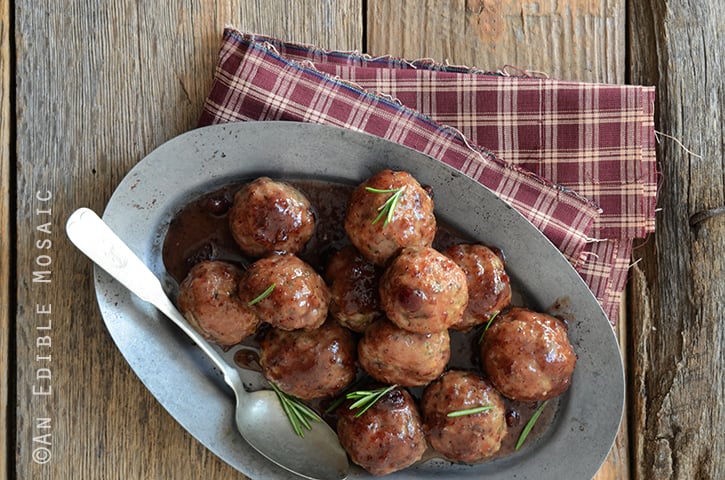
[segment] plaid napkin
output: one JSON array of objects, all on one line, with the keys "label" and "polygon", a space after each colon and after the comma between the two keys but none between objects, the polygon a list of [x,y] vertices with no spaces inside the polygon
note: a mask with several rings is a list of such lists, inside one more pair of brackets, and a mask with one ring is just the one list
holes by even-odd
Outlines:
[{"label": "plaid napkin", "polygon": [[230,28],[225,30],[213,87],[206,101],[199,126],[238,120],[288,120],[321,123],[367,132],[407,146],[445,162],[490,188],[536,225],[572,263],[598,298],[612,322],[616,321],[621,294],[625,286],[633,238],[653,231],[656,196],[656,176],[654,157],[653,88],[586,84],[527,77],[512,77],[499,72],[488,73],[426,61],[413,62],[388,56],[374,58],[356,53],[332,52],[311,46],[289,43],[269,37],[245,34]]}]

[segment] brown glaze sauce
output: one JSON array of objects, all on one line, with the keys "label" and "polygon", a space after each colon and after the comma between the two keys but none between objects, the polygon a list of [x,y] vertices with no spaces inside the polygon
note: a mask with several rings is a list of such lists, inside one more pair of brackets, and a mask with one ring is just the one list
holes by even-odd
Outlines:
[{"label": "brown glaze sauce", "polygon": [[[169,275],[180,284],[194,264],[204,260],[218,260],[230,262],[244,268],[255,260],[242,255],[232,237],[228,224],[227,214],[234,195],[245,182],[239,182],[207,194],[187,204],[171,221],[163,246],[163,261]],[[306,195],[315,210],[316,228],[313,236],[299,256],[322,274],[329,258],[338,249],[349,244],[343,226],[348,199],[354,186],[323,181],[282,179],[294,186]],[[451,356],[448,369],[472,370],[480,373],[478,340],[482,331],[481,326],[466,333],[451,330]],[[504,398],[508,431],[498,452],[486,461],[512,454],[521,432],[539,404],[514,401]],[[551,424],[558,410],[559,398],[550,400],[527,439],[527,444],[531,444],[546,431]],[[439,221],[434,247],[441,250],[455,243],[472,242],[447,228]],[[238,368],[260,371],[257,353],[247,348],[241,348],[233,355]],[[332,399],[325,399],[315,402],[311,402],[311,406],[321,412],[332,403]],[[254,348],[258,345],[255,337],[244,340],[243,345]],[[333,413],[324,415],[326,421],[334,426],[337,418]],[[441,456],[430,449],[422,461]],[[413,388],[409,391],[419,400],[423,388]],[[520,297],[514,293],[514,301]]]}]

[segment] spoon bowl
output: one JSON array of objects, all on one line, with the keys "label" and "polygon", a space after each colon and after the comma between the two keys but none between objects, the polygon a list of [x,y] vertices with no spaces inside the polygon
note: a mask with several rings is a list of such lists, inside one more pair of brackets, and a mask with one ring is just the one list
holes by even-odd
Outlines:
[{"label": "spoon bowl", "polygon": [[228,364],[223,358],[196,330],[191,327],[165,293],[157,277],[103,221],[95,212],[85,207],[75,211],[69,218],[66,224],[67,237],[90,259],[141,299],[152,304],[189,336],[223,374],[224,379],[236,396],[235,420],[240,434],[252,447],[269,460],[302,478],[313,480],[344,480],[348,476],[349,465],[346,453],[340,445],[336,433],[321,419],[310,423],[311,430],[305,430],[303,438],[295,432],[286,415],[276,393],[270,390],[247,392],[237,370]]}]

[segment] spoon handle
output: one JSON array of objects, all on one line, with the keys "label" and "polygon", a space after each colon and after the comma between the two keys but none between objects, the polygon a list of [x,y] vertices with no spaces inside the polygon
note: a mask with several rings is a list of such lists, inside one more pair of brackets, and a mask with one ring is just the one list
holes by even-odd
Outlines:
[{"label": "spoon handle", "polygon": [[87,208],[80,208],[71,215],[66,224],[66,233],[70,240],[90,259],[141,299],[152,304],[170,319],[197,344],[223,374],[226,381],[239,396],[244,390],[241,386],[241,380],[238,374],[208,342],[194,329],[190,326],[165,293],[159,280],[155,275],[110,228],[96,213]]}]

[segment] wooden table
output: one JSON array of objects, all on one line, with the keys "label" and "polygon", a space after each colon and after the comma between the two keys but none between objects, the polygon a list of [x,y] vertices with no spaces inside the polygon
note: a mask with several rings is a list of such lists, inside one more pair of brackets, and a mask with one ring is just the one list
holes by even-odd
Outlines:
[{"label": "wooden table", "polygon": [[196,442],[162,409],[129,368],[106,333],[94,299],[90,263],[68,244],[63,231],[64,221],[73,209],[86,205],[100,212],[124,173],[159,144],[194,127],[210,82],[223,25],[338,49],[418,58],[427,57],[489,69],[507,65],[547,72],[552,77],[590,81],[657,85],[657,129],[678,139],[694,153],[662,134],[658,152],[663,177],[656,233],[636,248],[627,313],[617,328],[628,367],[628,406],[620,437],[597,479],[725,478],[725,348],[725,217],[720,210],[725,200],[723,53],[725,49],[725,4],[719,0],[374,0],[320,0],[116,1],[0,0],[0,285],[0,424],[0,476],[21,479],[118,479],[243,478]]}]

